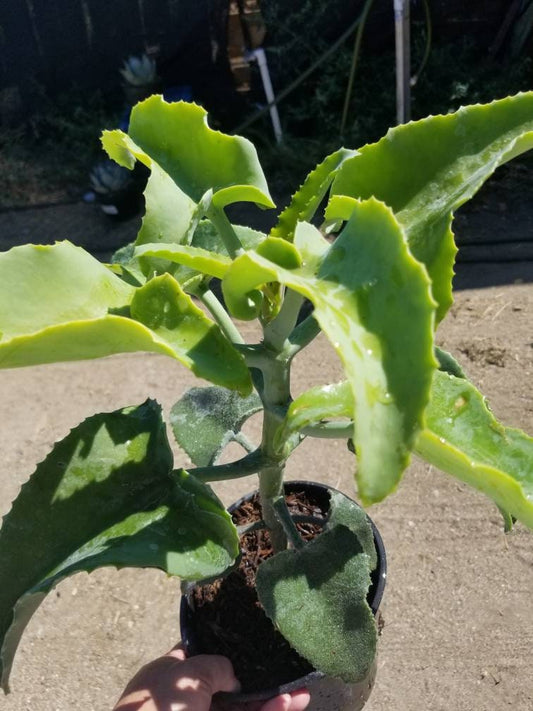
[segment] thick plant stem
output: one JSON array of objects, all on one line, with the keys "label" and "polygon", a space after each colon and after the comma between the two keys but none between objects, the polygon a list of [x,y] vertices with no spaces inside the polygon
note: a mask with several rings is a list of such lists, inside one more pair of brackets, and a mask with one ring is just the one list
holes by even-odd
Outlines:
[{"label": "thick plant stem", "polygon": [[303,297],[299,294],[291,289],[287,289],[281,310],[275,319],[265,327],[264,334],[265,344],[279,351],[283,348],[287,338],[294,328],[303,302]]},{"label": "thick plant stem", "polygon": [[259,476],[259,488],[263,519],[270,530],[272,544],[275,552],[285,549],[287,545],[287,539],[285,531],[276,512],[274,504],[276,500],[283,496],[283,477],[285,460],[279,457],[274,448],[274,437],[279,425],[279,420],[274,411],[277,407],[286,405],[290,398],[290,365],[285,359],[278,359],[275,353],[271,351],[268,363],[263,367],[264,385],[262,396],[264,407],[264,413],[261,452],[269,461],[270,465],[261,470]]},{"label": "thick plant stem", "polygon": [[214,465],[203,467],[192,468],[190,471],[196,478],[204,482],[209,482],[240,478],[259,472],[265,464],[263,456],[258,448],[239,460],[226,464]]},{"label": "thick plant stem", "polygon": [[291,516],[291,515],[285,501],[284,497],[280,497],[274,501],[274,506],[289,542],[296,549],[301,549],[304,545],[304,541],[300,535],[297,527]]},{"label": "thick plant stem", "polygon": [[274,466],[262,470],[259,475],[259,481],[260,485],[259,489],[262,514],[263,519],[270,532],[271,541],[274,552],[278,552],[287,548],[287,539],[284,528],[276,514],[273,502],[283,494],[283,466]]}]

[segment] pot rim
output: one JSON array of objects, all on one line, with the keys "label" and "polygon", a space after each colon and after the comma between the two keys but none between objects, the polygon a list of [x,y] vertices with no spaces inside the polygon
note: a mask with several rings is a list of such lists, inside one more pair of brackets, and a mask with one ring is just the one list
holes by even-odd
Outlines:
[{"label": "pot rim", "polygon": [[[218,692],[214,697],[228,702],[237,703],[267,700],[276,696],[307,688],[313,683],[326,677],[325,673],[315,670],[304,676],[278,686],[254,692]],[[387,573],[387,560],[384,544],[380,533],[370,516],[365,512],[372,529],[378,560],[376,568],[372,573],[372,582],[370,590],[372,594],[369,604],[374,616],[376,616],[384,593]],[[193,611],[189,594],[183,594],[180,603],[180,629],[182,641],[186,650],[193,646],[190,633]],[[346,497],[346,494],[329,485],[318,482],[302,480],[289,480],[284,482],[284,488],[286,492],[294,488],[319,489],[339,493]],[[231,513],[246,501],[259,492],[257,488],[230,505],[227,510]],[[192,583],[186,587],[190,590],[196,584]]]}]

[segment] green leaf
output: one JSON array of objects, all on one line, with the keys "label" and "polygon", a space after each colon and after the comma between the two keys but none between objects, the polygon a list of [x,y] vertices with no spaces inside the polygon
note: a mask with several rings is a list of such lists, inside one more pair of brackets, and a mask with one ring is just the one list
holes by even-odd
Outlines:
[{"label": "green leaf", "polygon": [[461,366],[455,358],[448,352],[438,347],[435,347],[435,354],[439,364],[439,370],[449,373],[459,378],[467,378]]},{"label": "green leaf", "polygon": [[533,93],[529,92],[488,104],[464,107],[455,113],[444,116],[434,116],[391,129],[386,136],[377,143],[363,147],[358,154],[343,163],[332,186],[332,194],[363,198],[376,197],[391,207],[405,231],[413,255],[426,265],[433,284],[433,295],[439,305],[437,315],[440,320],[452,304],[451,283],[456,250],[450,225],[454,211],[472,197],[497,167],[533,146]]},{"label": "green leaf", "polygon": [[16,247],[0,254],[0,328],[3,340],[24,333],[33,333],[53,323],[61,323],[76,319],[90,319],[108,314],[109,309],[122,307],[130,302],[134,290],[81,248],[64,241],[51,246],[27,245]]},{"label": "green leaf", "polygon": [[533,529],[533,440],[519,430],[504,427],[497,422],[486,405],[483,396],[466,380],[438,370],[434,376],[430,403],[427,410],[427,427],[418,435],[415,451],[428,462],[485,493],[504,511],[529,527]]},{"label": "green leaf", "polygon": [[322,259],[330,247],[330,243],[323,236],[319,230],[309,223],[303,222],[299,224],[294,237],[294,244],[301,256],[303,262],[308,270],[315,272],[319,266]]},{"label": "green leaf", "polygon": [[344,418],[352,418],[354,411],[354,402],[352,390],[348,381],[340,383],[320,386],[307,390],[292,401],[285,417],[276,433],[274,443],[277,450],[283,457],[288,457],[290,453],[299,442],[299,434],[307,427],[316,425],[327,419]]},{"label": "green leaf", "polygon": [[197,202],[184,192],[181,188],[161,166],[126,134],[122,130],[103,131],[102,143],[109,156],[119,164],[131,170],[137,159],[151,171],[144,194],[146,207],[146,211],[136,243],[181,241],[187,233],[197,208]]},{"label": "green leaf", "polygon": [[161,350],[170,352],[198,376],[209,380],[214,383],[238,390],[244,394],[248,394],[252,387],[250,375],[244,359],[223,334],[219,327],[204,314],[183,291],[171,275],[165,274],[150,280],[141,288],[137,289],[131,304],[131,316],[147,327],[154,335],[154,343],[161,343]]},{"label": "green leaf", "polygon": [[[161,96],[154,95],[134,107],[130,117],[129,134],[133,143],[156,163],[193,202],[199,203],[206,192],[212,189],[215,203],[220,207],[236,201],[252,201],[267,207],[273,207],[264,175],[258,160],[255,148],[247,139],[225,135],[208,127],[206,110],[194,104],[184,102],[166,103]],[[103,139],[105,148],[113,159],[127,167],[132,167],[132,150],[124,143],[116,149],[109,150],[112,141],[106,131]]]},{"label": "green leaf", "polygon": [[195,271],[222,279],[233,261],[228,257],[193,246],[174,244],[145,244],[135,249],[135,257],[155,257],[186,266]]},{"label": "green leaf", "polygon": [[298,191],[293,195],[289,204],[281,213],[276,224],[270,232],[270,236],[282,238],[293,242],[297,222],[309,222],[318,208],[340,167],[346,159],[355,155],[355,151],[342,148],[327,157],[307,176],[305,181]]},{"label": "green leaf", "polygon": [[370,584],[369,559],[354,532],[342,525],[338,525],[319,536],[299,550],[286,550],[263,562],[257,571],[257,587],[259,598],[267,614],[294,649],[320,671],[354,684],[365,678],[374,663],[377,640],[375,620],[366,599]]},{"label": "green leaf", "polygon": [[[149,333],[139,333],[136,323],[109,314],[110,309],[119,309],[129,304],[135,289],[123,281],[82,249],[67,242],[62,242],[52,246],[28,245],[14,248],[0,255],[0,367],[12,367],[65,360],[77,360],[97,357],[134,349],[120,346],[136,339],[139,341],[136,349],[140,350],[145,340],[148,351]],[[127,342],[124,331],[131,332]]]},{"label": "green leaf", "polygon": [[144,194],[146,210],[139,233],[136,240],[137,245],[155,242],[181,242],[188,233],[196,211],[196,203],[183,193],[170,176],[161,169],[154,161],[150,161],[151,173]]},{"label": "green leaf", "polygon": [[[358,485],[361,498],[368,503],[381,500],[395,488],[408,461],[417,430],[423,425],[423,413],[428,400],[432,374],[435,364],[432,350],[434,306],[425,269],[409,253],[402,231],[389,208],[373,199],[357,204],[350,219],[332,247],[322,259],[317,274],[308,266],[283,268],[251,250],[234,261],[223,281],[224,296],[230,311],[240,318],[248,307],[248,294],[259,285],[271,281],[279,281],[310,299],[315,307],[314,316],[332,343],[342,362],[354,396],[355,442],[358,454]],[[261,246],[262,255],[268,253],[269,237]]]},{"label": "green leaf", "polygon": [[10,667],[21,635],[32,614],[50,590],[65,577],[80,571],[90,572],[98,567],[111,565],[160,568],[169,574],[195,579],[219,574],[232,564],[238,553],[238,536],[229,516],[211,490],[183,472],[171,476],[172,458],[159,406],[151,400],[142,405],[88,418],[55,447],[24,486],[4,520],[0,535],[0,661],[2,686],[7,692]]},{"label": "green leaf", "polygon": [[175,280],[169,275],[154,279],[137,289],[127,284],[83,250],[64,241],[53,246],[25,245],[0,254],[0,368],[100,357],[122,352],[145,351],[162,353],[180,361],[198,375],[218,384],[247,393],[251,391],[251,379],[243,358],[211,320],[183,293]]},{"label": "green leaf", "polygon": [[331,529],[339,525],[345,526],[355,533],[364,553],[369,557],[369,570],[372,571],[377,567],[377,555],[372,527],[368,517],[364,510],[355,502],[347,496],[337,490],[330,492],[330,504],[328,514],[327,530]]},{"label": "green leaf", "polygon": [[[132,259],[138,259],[144,266],[145,271],[151,274],[169,272],[185,289],[199,275],[206,275],[210,277],[222,278],[231,262],[224,244],[215,228],[209,220],[201,220],[194,231],[190,245],[186,243],[181,244],[176,241],[167,243],[160,241],[153,243],[142,243],[137,240]],[[239,240],[245,249],[257,247],[266,236],[262,233],[246,227],[233,225]]]},{"label": "green leaf", "polygon": [[254,414],[262,409],[262,404],[258,395],[254,392],[247,397],[242,397],[235,393],[219,387],[195,388],[188,390],[182,398],[172,407],[170,420],[176,440],[197,467],[213,465],[228,443],[239,439],[238,434],[244,422]]}]

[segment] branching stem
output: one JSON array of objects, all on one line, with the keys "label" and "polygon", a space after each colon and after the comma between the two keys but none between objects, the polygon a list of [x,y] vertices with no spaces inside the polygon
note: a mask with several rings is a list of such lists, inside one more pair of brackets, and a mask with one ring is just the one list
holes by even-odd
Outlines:
[{"label": "branching stem", "polygon": [[292,518],[283,495],[275,499],[273,503],[278,519],[282,525],[287,538],[291,544],[295,549],[299,549],[304,546],[304,542],[300,535],[296,525]]},{"label": "branching stem", "polygon": [[199,294],[199,299],[207,308],[223,332],[230,341],[235,344],[244,344],[244,340],[234,323],[215,294],[211,290],[207,290]]},{"label": "branching stem", "polygon": [[207,210],[206,215],[210,220],[218,231],[231,258],[235,258],[244,252],[242,245],[233,227],[223,209],[224,208],[215,207],[212,203]]},{"label": "branching stem", "polygon": [[268,464],[259,448],[242,458],[231,463],[225,464],[194,468],[189,472],[204,482],[208,482],[239,478],[257,473]]},{"label": "branching stem", "polygon": [[291,359],[304,348],[312,342],[320,332],[320,326],[312,314],[311,314],[295,327],[289,337],[288,341],[288,345],[283,352]]},{"label": "branching stem", "polygon": [[294,329],[303,300],[303,296],[291,289],[286,288],[285,294],[282,307],[279,313],[264,329],[264,334],[265,344],[275,350],[280,351],[283,347],[289,335]]}]

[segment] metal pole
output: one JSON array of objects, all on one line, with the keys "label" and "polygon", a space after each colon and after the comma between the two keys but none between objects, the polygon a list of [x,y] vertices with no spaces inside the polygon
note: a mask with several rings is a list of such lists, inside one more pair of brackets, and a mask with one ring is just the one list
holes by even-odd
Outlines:
[{"label": "metal pole", "polygon": [[411,100],[410,102],[410,0],[394,0],[395,32],[396,58],[396,85],[397,107],[397,124],[407,123],[410,119]]},{"label": "metal pole", "polygon": [[278,144],[282,142],[283,138],[282,131],[274,93],[269,73],[266,55],[263,48],[257,48],[246,53],[245,59],[257,61],[269,109],[275,137]]}]

